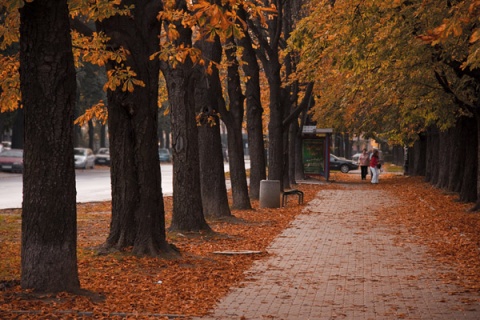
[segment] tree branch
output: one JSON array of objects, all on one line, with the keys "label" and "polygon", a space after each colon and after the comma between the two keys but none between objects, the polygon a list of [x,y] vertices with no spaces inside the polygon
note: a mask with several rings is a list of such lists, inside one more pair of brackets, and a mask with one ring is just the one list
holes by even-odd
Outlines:
[{"label": "tree branch", "polygon": [[298,107],[293,110],[283,121],[282,125],[285,127],[289,125],[294,119],[298,118],[299,114],[305,109],[309,106],[312,98],[312,93],[314,85],[313,82],[312,82],[307,85],[307,86],[304,97]]}]

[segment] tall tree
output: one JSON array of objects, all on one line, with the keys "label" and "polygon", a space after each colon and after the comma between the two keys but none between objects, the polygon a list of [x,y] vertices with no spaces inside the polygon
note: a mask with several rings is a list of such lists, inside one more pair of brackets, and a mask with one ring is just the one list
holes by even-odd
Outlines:
[{"label": "tall tree", "polygon": [[[261,102],[260,75],[260,69],[253,46],[253,42],[248,29],[247,25],[245,25],[244,36],[237,39],[237,44],[243,48],[242,55],[243,64],[242,68],[246,78],[245,89],[247,127],[250,162],[250,175],[249,194],[252,199],[259,199],[260,182],[266,178],[266,168],[265,149],[263,127],[263,110]],[[238,11],[239,18],[246,22],[247,16],[244,8],[240,7]]]},{"label": "tall tree", "polygon": [[219,218],[231,216],[231,212],[229,207],[223,162],[223,157],[220,130],[220,119],[218,115],[219,105],[226,105],[223,97],[221,84],[218,67],[221,61],[222,53],[222,47],[218,36],[212,41],[207,41],[204,39],[198,40],[195,45],[202,51],[202,55],[208,63],[209,69],[208,73],[206,67],[199,65],[196,66],[195,71],[197,79],[195,89],[195,100],[197,116],[199,149],[201,187],[203,211],[206,218]]},{"label": "tall tree", "polygon": [[135,79],[129,79],[120,86],[114,85],[108,93],[108,116],[111,162],[112,194],[112,218],[109,236],[105,244],[106,248],[124,248],[133,245],[133,253],[140,255],[156,255],[171,252],[166,240],[163,198],[158,153],[157,133],[158,119],[158,97],[159,61],[149,57],[159,50],[160,23],[157,19],[157,15],[161,8],[161,2],[156,0],[139,2],[126,0],[120,4],[132,9],[128,15],[115,15],[97,22],[97,28],[110,37],[109,46],[114,49],[122,47],[130,53],[121,66],[112,59],[106,64],[110,77],[125,71]]},{"label": "tall tree", "polygon": [[244,109],[244,102],[245,96],[243,95],[240,81],[239,66],[236,54],[237,51],[233,37],[227,38],[227,47],[225,50],[228,67],[227,68],[227,89],[229,100],[229,108],[221,108],[220,111],[223,120],[227,128],[228,136],[228,148],[229,156],[230,176],[232,183],[232,188],[233,208],[238,209],[246,210],[251,208],[248,192],[244,159],[244,154],[242,128]]},{"label": "tall tree", "polygon": [[[280,44],[282,40],[284,5],[284,0],[272,0],[270,1],[265,1],[265,7],[271,7],[275,8],[270,12],[266,9],[265,13],[250,16],[248,20],[248,25],[257,40],[257,48],[256,53],[261,62],[267,78],[269,86],[269,103],[270,117],[268,125],[268,180],[279,180],[283,190],[283,177],[285,161],[284,154],[283,126],[284,110],[285,92],[282,88],[280,49]],[[270,19],[265,18],[266,14]]]},{"label": "tall tree", "polygon": [[[182,21],[182,13],[188,18],[187,2],[183,0],[178,1],[164,1],[164,11],[162,15],[164,22],[165,34],[168,41],[160,53],[161,69],[166,81],[171,112],[173,160],[173,211],[170,229],[174,231],[191,231],[210,230],[203,213],[201,194],[198,135],[196,124],[194,93],[195,79],[192,75],[193,69],[193,63],[192,59],[195,55],[195,51],[192,47],[192,31],[187,21]],[[180,19],[174,18],[180,15]]]},{"label": "tall tree", "polygon": [[[455,130],[446,133],[448,129],[454,127],[460,117],[471,117],[479,120],[479,61],[478,50],[480,43],[478,24],[480,5],[476,0],[438,2],[432,0],[400,1],[396,2],[382,1],[371,2],[314,0],[310,4],[311,14],[299,24],[290,43],[294,47],[301,48],[301,67],[298,73],[307,81],[314,79],[317,99],[314,113],[317,121],[344,130],[376,136],[381,132],[387,132],[389,141],[410,144],[419,137],[418,133],[426,132],[428,159],[425,174],[427,180],[438,186],[455,186],[453,182],[446,183],[450,166],[437,161],[439,148],[449,148],[445,143],[439,144],[438,136],[455,135]],[[468,139],[477,156],[478,162],[479,154],[478,142]],[[474,171],[479,176],[478,166],[473,166],[468,160],[469,168],[463,168],[470,173]],[[477,124],[475,134],[480,135]],[[480,189],[477,182],[477,195]],[[352,21],[348,25],[343,21]],[[418,168],[423,171],[423,164]]]},{"label": "tall tree", "polygon": [[76,203],[75,176],[73,154],[73,113],[75,105],[76,83],[67,1],[46,0],[40,1],[26,2],[20,12],[20,84],[25,115],[25,134],[24,157],[21,264],[22,268],[21,287],[47,292],[75,291],[80,288],[77,267],[76,244]]}]

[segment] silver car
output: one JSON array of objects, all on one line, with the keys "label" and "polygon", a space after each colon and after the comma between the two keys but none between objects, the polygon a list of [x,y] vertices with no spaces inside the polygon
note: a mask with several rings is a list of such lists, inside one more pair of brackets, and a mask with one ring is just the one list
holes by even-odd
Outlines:
[{"label": "silver car", "polygon": [[101,165],[110,165],[110,159],[109,148],[100,148],[95,156],[95,163]]},{"label": "silver car", "polygon": [[94,169],[95,165],[95,156],[91,148],[74,148],[75,169],[76,168],[80,168],[84,169],[89,168]]}]

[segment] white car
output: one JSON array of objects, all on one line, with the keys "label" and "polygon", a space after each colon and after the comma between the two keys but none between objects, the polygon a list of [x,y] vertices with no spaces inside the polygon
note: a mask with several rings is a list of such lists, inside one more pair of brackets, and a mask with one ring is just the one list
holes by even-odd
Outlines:
[{"label": "white car", "polygon": [[359,158],[362,153],[357,153],[353,155],[352,158],[353,161],[358,164],[359,162]]},{"label": "white car", "polygon": [[109,148],[100,148],[95,156],[95,163],[101,165],[110,165],[110,159]]},{"label": "white car", "polygon": [[91,148],[74,148],[75,169],[76,168],[80,168],[84,169],[89,168],[94,169],[95,165],[95,156]]}]

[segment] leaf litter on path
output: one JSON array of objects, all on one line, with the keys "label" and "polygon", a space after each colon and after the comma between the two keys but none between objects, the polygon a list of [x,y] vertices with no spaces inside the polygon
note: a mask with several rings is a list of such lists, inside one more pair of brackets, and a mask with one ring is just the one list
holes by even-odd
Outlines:
[{"label": "leaf litter on path", "polygon": [[[421,177],[410,177],[382,174],[380,185],[372,185],[352,174],[333,174],[330,182],[295,185],[305,194],[304,205],[291,200],[286,207],[276,209],[259,208],[258,201],[252,201],[253,210],[244,211],[232,210],[234,218],[209,222],[215,234],[167,234],[167,240],[181,250],[181,256],[176,259],[167,259],[132,256],[128,250],[108,255],[97,255],[94,248],[104,242],[108,234],[111,206],[110,202],[78,204],[78,268],[82,288],[103,297],[95,300],[91,296],[62,293],[54,295],[35,296],[20,288],[20,212],[0,212],[0,237],[2,241],[2,261],[0,265],[0,319],[56,319],[88,316],[98,319],[127,318],[186,318],[207,314],[232,286],[238,285],[244,278],[244,273],[254,261],[268,256],[267,246],[301,213],[307,203],[312,201],[320,190],[331,189],[343,189],[347,193],[352,188],[381,189],[399,200],[395,212],[376,211],[377,223],[391,227],[402,241],[416,242],[427,246],[435,258],[452,267],[453,272],[443,275],[445,281],[462,286],[462,290],[480,292],[480,219],[478,214],[467,213],[467,209],[473,204],[457,203],[455,195],[447,194],[423,182]],[[171,218],[172,198],[164,197],[167,225]],[[218,252],[255,252],[255,254],[215,254]]]}]

